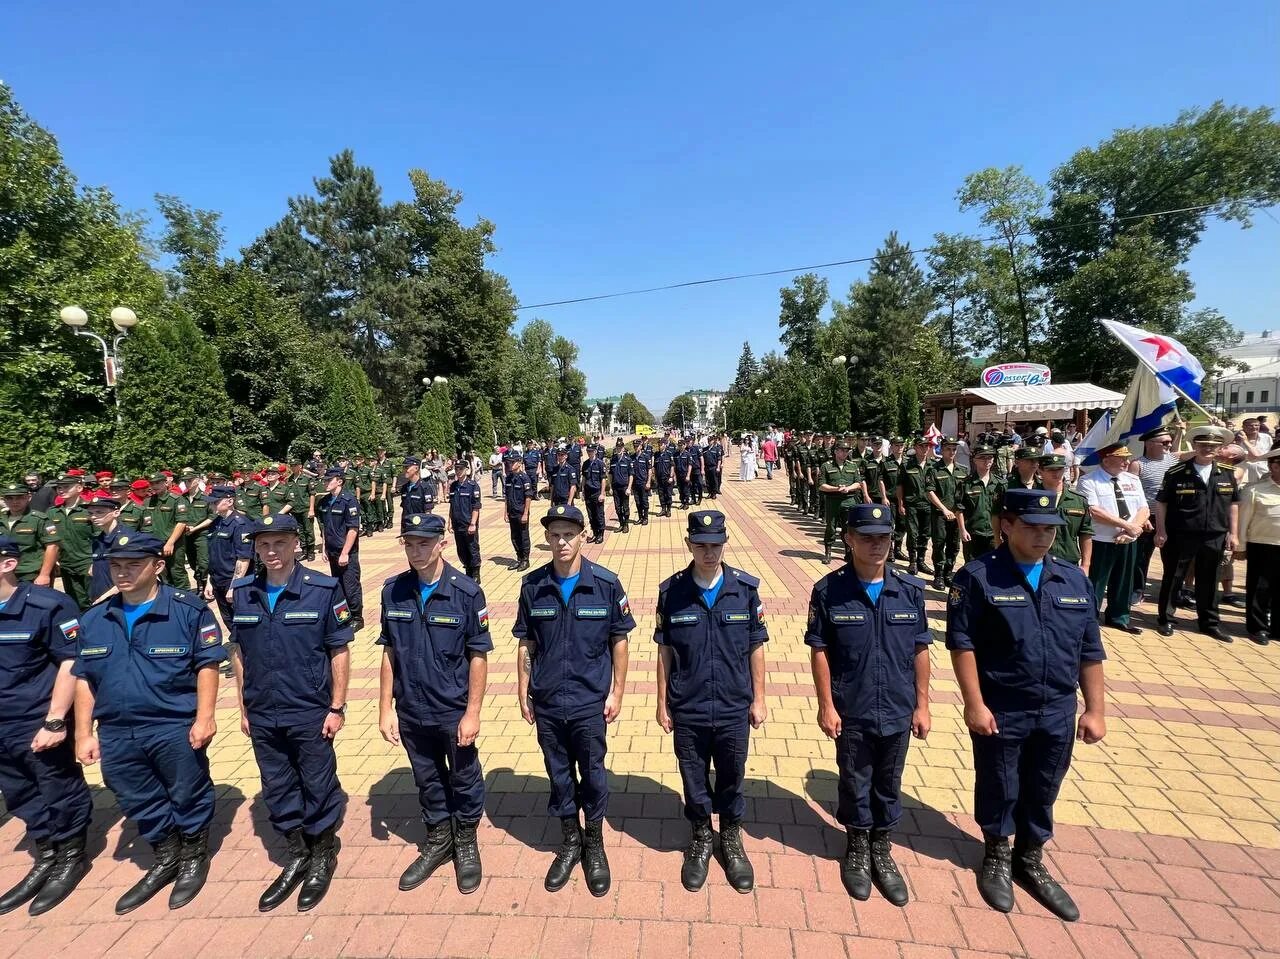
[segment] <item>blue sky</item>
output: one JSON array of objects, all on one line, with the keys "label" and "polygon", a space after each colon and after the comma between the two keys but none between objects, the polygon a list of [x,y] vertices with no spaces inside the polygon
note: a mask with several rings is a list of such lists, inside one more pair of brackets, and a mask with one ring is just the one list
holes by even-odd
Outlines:
[{"label": "blue sky", "polygon": [[[283,213],[287,196],[307,191],[332,154],[347,146],[375,169],[388,197],[407,196],[406,170],[419,166],[465,193],[464,220],[482,215],[496,222],[500,252],[493,262],[525,304],[868,255],[891,228],[919,248],[938,230],[980,232],[974,218],[957,212],[954,193],[967,172],[1017,162],[1039,180],[1073,152],[1119,127],[1170,121],[1180,109],[1221,100],[1251,106],[1280,103],[1280,6],[1270,0],[1033,4],[1008,0],[961,4],[883,3],[515,4],[261,2],[107,4],[76,2],[9,5],[0,37],[0,75],[37,120],[54,131],[81,182],[110,186],[127,208],[148,211],[156,191],[223,212],[229,247],[239,248]],[[727,384],[744,338],[760,354],[777,347],[778,289],[788,278],[777,277],[520,313],[521,323],[539,314],[579,344],[592,395],[634,391],[657,413],[681,389]],[[1275,328],[1280,297],[1280,223],[1263,214],[1251,230],[1212,225],[1190,263],[1200,303],[1219,307],[1243,330]],[[829,270],[831,289],[842,294],[864,267]]]}]

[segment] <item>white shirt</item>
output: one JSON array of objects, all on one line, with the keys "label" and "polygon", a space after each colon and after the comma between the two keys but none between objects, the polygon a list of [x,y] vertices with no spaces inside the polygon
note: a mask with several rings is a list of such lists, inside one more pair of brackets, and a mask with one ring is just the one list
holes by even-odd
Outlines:
[{"label": "white shirt", "polygon": [[[1118,517],[1119,513],[1111,477],[1103,468],[1099,467],[1084,476],[1078,484],[1078,490],[1085,498],[1090,507],[1097,507],[1104,512]],[[1131,520],[1142,510],[1149,507],[1139,479],[1135,474],[1124,471],[1117,476]],[[1094,542],[1113,543],[1121,528],[1117,526],[1094,519]]]},{"label": "white shirt", "polygon": [[[1246,484],[1255,483],[1268,477],[1267,460],[1244,461],[1245,479]],[[1274,439],[1268,434],[1259,432],[1249,441],[1259,455],[1264,455],[1272,449]]]}]

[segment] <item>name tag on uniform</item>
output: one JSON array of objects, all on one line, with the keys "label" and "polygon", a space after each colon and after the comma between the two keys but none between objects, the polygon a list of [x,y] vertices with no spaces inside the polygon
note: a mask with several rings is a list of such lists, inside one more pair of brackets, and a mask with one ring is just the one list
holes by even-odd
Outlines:
[{"label": "name tag on uniform", "polygon": [[152,646],[147,649],[147,655],[159,657],[174,657],[188,654],[188,647],[184,646]]},{"label": "name tag on uniform", "polygon": [[722,615],[722,621],[726,623],[750,622],[750,612],[724,612]]},{"label": "name tag on uniform", "polygon": [[917,621],[918,615],[916,611],[891,611],[888,618],[892,622],[913,622]]},{"label": "name tag on uniform", "polygon": [[410,610],[396,609],[384,609],[384,614],[388,619],[407,620],[412,620],[414,617],[414,612]]},{"label": "name tag on uniform", "polygon": [[261,621],[261,615],[257,614],[235,614],[232,618],[233,624],[255,624]]},{"label": "name tag on uniform", "polygon": [[80,650],[78,654],[81,658],[99,658],[105,656],[110,653],[112,647],[108,646],[99,646],[95,647],[86,647]]},{"label": "name tag on uniform", "polygon": [[285,623],[292,622],[314,622],[318,621],[320,615],[318,611],[299,611],[295,612],[285,612],[284,619]]},{"label": "name tag on uniform", "polygon": [[863,623],[867,621],[867,617],[865,613],[858,612],[851,613],[831,612],[829,617],[833,623]]},{"label": "name tag on uniform", "polygon": [[694,612],[689,614],[681,614],[673,615],[668,617],[668,624],[673,625],[693,624],[700,621],[700,616]]},{"label": "name tag on uniform", "polygon": [[1181,496],[1186,495],[1195,495],[1197,491],[1193,488],[1180,488],[1176,490],[1177,495]]},{"label": "name tag on uniform", "polygon": [[1054,604],[1059,607],[1070,608],[1086,608],[1093,602],[1092,598],[1085,596],[1054,596]]},{"label": "name tag on uniform", "polygon": [[558,611],[557,607],[535,607],[530,610],[530,615],[535,618],[545,618],[549,619],[557,616]]},{"label": "name tag on uniform", "polygon": [[904,471],[908,474],[911,475],[919,474],[920,470],[915,468],[911,468]]},{"label": "name tag on uniform", "polygon": [[1232,484],[1228,483],[1219,483],[1217,487],[1219,493],[1230,493],[1233,489]]},{"label": "name tag on uniform", "polygon": [[457,615],[441,614],[430,614],[428,617],[428,623],[438,625],[459,625],[462,621],[462,617]]},{"label": "name tag on uniform", "polygon": [[4,632],[0,634],[0,643],[21,643],[28,642],[31,638],[33,634],[30,632]]},{"label": "name tag on uniform", "polygon": [[214,535],[219,538],[230,538],[230,533],[226,532],[218,532]]},{"label": "name tag on uniform", "polygon": [[608,607],[580,607],[575,612],[577,618],[582,619],[602,619],[608,616]]},{"label": "name tag on uniform", "polygon": [[1022,604],[1028,601],[1025,593],[1017,594],[988,594],[989,601],[998,605],[1002,605]]},{"label": "name tag on uniform", "polygon": [[1087,513],[1085,510],[1077,509],[1068,509],[1064,511],[1069,515],[1074,516],[1083,516]]}]

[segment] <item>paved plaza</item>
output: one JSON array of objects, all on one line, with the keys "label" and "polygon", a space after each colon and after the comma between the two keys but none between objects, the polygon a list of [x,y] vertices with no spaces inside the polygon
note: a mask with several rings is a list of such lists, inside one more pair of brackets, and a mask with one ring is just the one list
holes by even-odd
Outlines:
[{"label": "paved plaza", "polygon": [[[790,509],[783,478],[751,483],[728,482],[716,503],[729,517],[728,562],[759,575],[768,618],[768,723],[751,737],[745,844],[758,876],[754,894],[734,893],[715,862],[705,889],[692,895],[679,884],[681,850],[688,838],[672,744],[655,723],[654,612],[659,581],[686,563],[683,512],[617,536],[612,518],[606,542],[585,553],[620,574],[636,619],[627,697],[609,736],[610,801],[606,832],[614,888],[601,900],[590,897],[580,873],[557,895],[541,887],[560,829],[545,813],[547,782],[533,730],[522,721],[515,699],[515,643],[511,634],[519,579],[499,502],[486,496],[482,518],[483,575],[495,648],[479,743],[488,789],[487,815],[479,833],[486,880],[474,895],[460,896],[448,865],[417,891],[399,893],[396,883],[424,832],[404,751],[383,742],[377,730],[379,586],[406,564],[392,532],[361,541],[368,625],[356,638],[348,720],[337,744],[341,780],[350,797],[338,874],[328,896],[313,913],[298,915],[290,902],[266,917],[257,913],[257,897],[279,870],[283,845],[267,824],[250,744],[240,733],[234,691],[225,679],[210,760],[219,795],[210,881],[193,905],[170,914],[163,894],[127,917],[114,917],[113,905],[151,856],[91,768],[97,807],[91,838],[92,872],[64,905],[34,920],[23,909],[0,918],[0,956],[228,956],[682,957],[976,959],[989,956],[1239,959],[1280,954],[1280,645],[1261,648],[1243,640],[1240,614],[1224,606],[1224,623],[1238,640],[1228,647],[1194,633],[1126,635],[1107,630],[1108,735],[1100,746],[1080,746],[1056,808],[1059,827],[1049,856],[1082,910],[1080,923],[1062,924],[1020,891],[1012,915],[994,913],[978,897],[973,872],[982,855],[972,818],[970,747],[943,639],[943,595],[929,590],[933,646],[933,729],[925,746],[913,741],[903,781],[908,805],[897,852],[913,901],[897,910],[874,891],[868,903],[851,902],[838,877],[845,836],[832,817],[836,788],[834,746],[820,733],[803,636],[809,589],[825,571],[813,524]],[[20,822],[0,819],[0,889],[17,882],[31,863]],[[538,542],[545,499],[533,505],[534,542]],[[1153,606],[1147,604],[1134,623],[1153,627]],[[546,562],[547,548],[535,546],[533,563]]]}]

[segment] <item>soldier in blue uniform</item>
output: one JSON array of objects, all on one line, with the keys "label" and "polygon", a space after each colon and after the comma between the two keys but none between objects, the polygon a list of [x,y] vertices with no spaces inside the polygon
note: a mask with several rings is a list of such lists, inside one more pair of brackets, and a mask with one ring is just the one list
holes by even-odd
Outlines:
[{"label": "soldier in blue uniform", "polygon": [[[1005,913],[1013,908],[1012,878],[1017,878],[1048,909],[1069,922],[1079,918],[1077,906],[1043,865],[1043,848],[1053,833],[1053,805],[1070,763],[1074,739],[1094,744],[1105,736],[1103,650],[1091,583],[1079,567],[1049,555],[1056,530],[1065,523],[1051,497],[1040,490],[1011,488],[1005,492],[1001,517],[1002,546],[967,563],[956,575],[948,599],[947,644],[964,703],[964,719],[972,738],[975,774],[975,818],[986,839],[978,889],[990,906]],[[1076,721],[1076,689],[1083,691],[1085,711]],[[1011,856],[1008,839],[1011,833],[1016,837]]]},{"label": "soldier in blue uniform", "polygon": [[580,473],[582,462],[582,454],[583,448],[576,438],[568,445],[566,456],[568,465],[573,468],[576,472]]},{"label": "soldier in blue uniform", "polygon": [[482,501],[482,492],[479,484],[469,477],[465,460],[461,458],[454,464],[455,478],[451,483],[449,490],[449,506],[450,522],[456,540],[458,556],[464,567],[467,576],[479,584],[481,572],[478,525]]},{"label": "soldier in blue uniform", "polygon": [[587,447],[588,458],[582,465],[582,488],[584,501],[592,532],[591,542],[598,544],[604,542],[605,518],[605,480],[607,471],[604,462],[599,458],[598,449],[594,444]]},{"label": "soldier in blue uniform", "polygon": [[402,514],[422,514],[431,513],[435,505],[435,493],[432,487],[421,479],[420,473],[421,459],[416,456],[406,456],[402,461],[402,465],[404,481],[399,486],[399,494]]},{"label": "soldier in blue uniform", "polygon": [[[714,841],[711,822],[713,812],[720,816],[720,844],[725,874],[732,887],[743,894],[752,891],[754,871],[743,847],[741,822],[746,810],[743,786],[750,728],[758,728],[766,721],[764,644],[768,638],[758,579],[721,561],[728,536],[723,512],[697,510],[689,515],[686,542],[693,559],[689,566],[665,580],[659,587],[655,640],[659,644],[656,721],[665,732],[674,732],[674,746],[683,783],[685,815],[692,827],[692,841],[685,854],[681,878],[686,889],[697,892],[705,881]],[[714,788],[710,782],[711,766],[715,767]]]},{"label": "soldier in blue uniform", "polygon": [[253,522],[235,511],[235,489],[229,486],[215,486],[204,497],[214,512],[209,537],[209,576],[203,591],[205,601],[215,600],[224,625],[230,626],[232,619],[232,582],[248,574],[253,557],[251,538]]},{"label": "soldier in blue uniform", "polygon": [[723,448],[717,437],[712,437],[709,441],[707,446],[702,452],[706,492],[711,499],[716,499],[721,489],[722,473]]},{"label": "soldier in blue uniform", "polygon": [[624,446],[619,446],[612,462],[608,469],[608,479],[621,534],[629,532],[630,516],[630,498],[634,482],[634,465]]},{"label": "soldier in blue uniform", "polygon": [[579,489],[579,471],[567,462],[567,450],[561,446],[556,452],[556,462],[548,474],[548,482],[550,489],[552,506],[565,505],[573,505]]},{"label": "soldier in blue uniform", "polygon": [[691,501],[693,455],[690,449],[691,441],[686,438],[681,443],[675,457],[676,478],[680,501],[680,509],[687,510]]},{"label": "soldier in blue uniform", "polygon": [[539,498],[538,489],[540,469],[542,465],[542,455],[534,440],[530,439],[522,458],[525,472],[532,486],[532,499],[536,500]]},{"label": "soldier in blue uniform", "polygon": [[171,882],[169,908],[178,909],[193,900],[205,883],[209,866],[208,832],[216,801],[206,749],[216,732],[215,712],[220,665],[227,657],[218,625],[208,604],[187,591],[175,589],[159,581],[165,570],[164,541],[148,533],[131,532],[118,536],[108,555],[116,594],[96,604],[63,630],[79,642],[73,673],[78,678],[75,703],[76,756],[85,766],[102,761],[104,781],[156,855],[150,870],[116,902],[115,913],[122,915],[144,904]]},{"label": "soldier in blue uniform", "polygon": [[0,791],[8,812],[24,823],[35,848],[35,862],[25,877],[0,896],[0,914],[7,913],[30,901],[29,914],[40,915],[55,907],[70,894],[88,870],[84,844],[92,812],[92,800],[67,731],[67,716],[71,709],[76,683],[71,671],[76,652],[77,607],[64,593],[18,580],[16,573],[22,550],[17,541],[0,536]]},{"label": "soldier in blue uniform", "polygon": [[676,483],[676,453],[669,439],[665,438],[660,442],[660,448],[654,460],[654,482],[658,495],[660,507],[659,517],[667,517],[671,516],[672,501],[672,491]]},{"label": "soldier in blue uniform", "polygon": [[571,506],[554,506],[542,520],[553,561],[523,577],[513,633],[517,640],[518,701],[524,721],[535,725],[550,782],[549,815],[561,819],[563,842],[544,880],[549,892],[563,888],[578,861],[582,860],[588,888],[593,896],[603,896],[611,886],[602,830],[609,796],[605,765],[606,727],[620,716],[628,665],[627,634],[636,627],[625,591],[616,574],[581,557],[585,524],[581,511]]},{"label": "soldier in blue uniform", "polygon": [[347,800],[338,780],[334,741],[345,722],[346,697],[350,672],[351,614],[337,579],[311,570],[295,562],[299,536],[296,519],[287,513],[264,516],[250,531],[260,573],[233,581],[232,662],[240,697],[242,731],[249,736],[261,774],[263,796],[273,828],[285,838],[289,855],[282,872],[258,899],[260,912],[275,909],[301,884],[297,909],[307,912],[321,901],[330,886],[340,846],[336,830]]},{"label": "soldier in blue uniform", "polygon": [[535,498],[536,481],[531,479],[526,471],[523,460],[514,456],[509,463],[511,469],[504,479],[505,509],[513,547],[516,554],[515,570],[528,570],[531,550],[529,527],[530,502]]},{"label": "soldier in blue uniform", "polygon": [[316,500],[316,511],[322,526],[322,540],[331,575],[340,581],[351,617],[350,626],[354,632],[363,628],[363,592],[360,577],[359,541],[360,525],[359,505],[354,496],[343,489],[344,469],[332,468],[325,472],[325,494]]},{"label": "soldier in blue uniform", "polygon": [[907,886],[891,856],[891,834],[902,816],[901,781],[911,734],[925,740],[931,725],[928,700],[931,638],[925,612],[924,582],[895,571],[889,563],[894,529],[893,509],[884,503],[859,504],[848,511],[842,534],[852,562],[818,581],[811,594],[805,643],[812,648],[811,663],[818,703],[818,725],[836,744],[840,794],[835,818],[847,829],[847,845],[841,869],[842,882],[853,899],[868,900],[873,880],[890,902],[902,907],[908,900]]},{"label": "soldier in blue uniform", "polygon": [[419,887],[442,863],[453,860],[458,890],[465,894],[477,890],[483,875],[475,831],[484,809],[485,787],[476,744],[487,679],[487,655],[492,649],[485,596],[479,585],[444,561],[445,524],[439,516],[408,516],[402,521],[401,536],[410,569],[386,580],[382,590],[380,644],[383,648],[380,681],[379,728],[385,741],[405,747],[417,786],[426,833],[417,858],[402,874],[398,888],[406,891]]},{"label": "soldier in blue uniform", "polygon": [[636,521],[640,526],[648,525],[650,491],[652,484],[652,477],[654,461],[653,453],[648,444],[636,438],[633,442],[632,462],[633,474],[632,492],[636,508]]},{"label": "soldier in blue uniform", "polygon": [[90,548],[91,552],[91,564],[89,574],[89,600],[91,604],[96,602],[112,589],[108,556],[110,548],[118,536],[127,534],[129,528],[120,523],[121,507],[119,502],[109,497],[96,497],[85,505],[93,528]]},{"label": "soldier in blue uniform", "polygon": [[700,505],[705,492],[705,483],[703,453],[703,449],[695,437],[690,443],[690,496],[692,505]]}]

